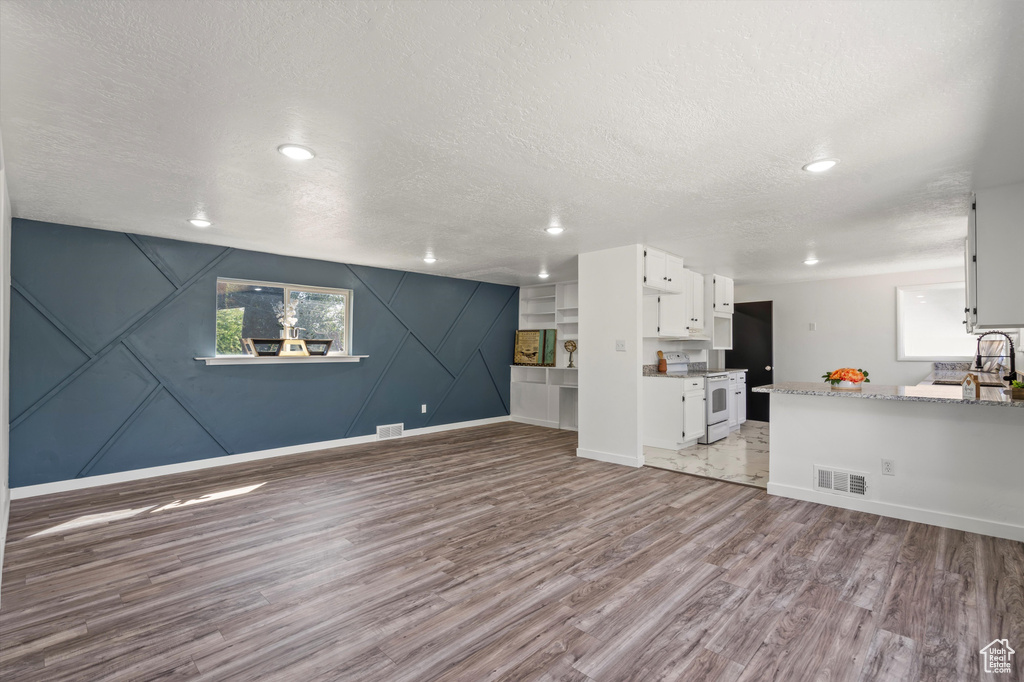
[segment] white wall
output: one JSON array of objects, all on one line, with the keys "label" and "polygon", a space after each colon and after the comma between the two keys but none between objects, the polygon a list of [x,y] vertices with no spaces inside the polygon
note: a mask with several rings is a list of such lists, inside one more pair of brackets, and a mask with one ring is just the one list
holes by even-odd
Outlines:
[{"label": "white wall", "polygon": [[[900,362],[896,360],[896,286],[964,281],[963,269],[943,269],[840,279],[768,285],[736,286],[735,297],[736,302],[773,301],[774,381],[819,381],[826,370],[852,366],[868,370],[873,384],[915,385],[932,371],[931,362]],[[809,331],[809,323],[816,323],[817,331]],[[743,339],[734,339],[735,344],[741,344]]]},{"label": "white wall", "polygon": [[2,570],[9,515],[10,494],[8,484],[9,444],[9,356],[10,302],[10,257],[11,235],[11,211],[6,182],[6,168],[3,160],[2,139],[0,139],[0,321],[0,393],[0,572]]},{"label": "white wall", "polygon": [[691,362],[707,362],[710,345],[710,341],[690,341],[666,340],[655,338],[643,338],[642,364],[656,364],[658,360],[657,351],[670,352],[684,352],[688,354]]},{"label": "white wall", "polygon": [[[642,246],[638,244],[579,255],[579,336],[586,349],[586,361],[579,366],[579,421],[578,456],[633,466],[643,466],[641,413],[642,331]],[[625,352],[616,351],[616,340],[625,341]]]}]

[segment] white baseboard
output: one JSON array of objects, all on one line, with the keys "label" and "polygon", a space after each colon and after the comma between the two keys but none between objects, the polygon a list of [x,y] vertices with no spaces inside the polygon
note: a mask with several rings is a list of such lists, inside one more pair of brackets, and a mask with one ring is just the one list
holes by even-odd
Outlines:
[{"label": "white baseboard", "polygon": [[[107,485],[253,461],[373,442],[377,440],[376,434],[304,444],[167,465],[28,486],[15,487],[10,490],[10,499],[19,499]],[[405,430],[403,437],[421,435],[509,421],[508,415],[490,418]]]},{"label": "white baseboard", "polygon": [[512,415],[510,418],[511,421],[550,428],[559,429],[559,423],[554,421],[533,418],[516,415]]},{"label": "white baseboard", "polygon": [[643,456],[636,457],[579,448],[575,451],[578,457],[638,468],[643,466]]},{"label": "white baseboard", "polygon": [[767,490],[769,494],[789,498],[818,503],[841,508],[958,530],[1018,541],[1024,541],[1024,527],[988,520],[951,514],[875,500],[854,498],[792,486],[769,483]]}]

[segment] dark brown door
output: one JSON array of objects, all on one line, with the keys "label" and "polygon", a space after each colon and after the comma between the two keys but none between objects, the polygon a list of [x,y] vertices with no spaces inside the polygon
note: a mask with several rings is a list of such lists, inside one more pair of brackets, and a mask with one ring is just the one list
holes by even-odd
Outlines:
[{"label": "dark brown door", "polygon": [[733,350],[725,352],[725,365],[730,368],[747,369],[747,419],[769,422],[769,394],[753,393],[752,388],[773,383],[772,301],[741,303],[735,304],[733,318]]}]

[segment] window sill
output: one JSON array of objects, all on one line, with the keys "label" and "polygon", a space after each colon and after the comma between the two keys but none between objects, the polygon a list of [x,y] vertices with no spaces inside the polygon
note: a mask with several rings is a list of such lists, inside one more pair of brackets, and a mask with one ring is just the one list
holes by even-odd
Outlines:
[{"label": "window sill", "polygon": [[260,357],[248,356],[231,356],[199,357],[193,358],[198,361],[204,361],[206,365],[218,365],[289,364],[316,363],[343,363],[358,362],[364,358],[368,358],[368,355],[335,355],[329,354],[325,356],[264,356]]}]

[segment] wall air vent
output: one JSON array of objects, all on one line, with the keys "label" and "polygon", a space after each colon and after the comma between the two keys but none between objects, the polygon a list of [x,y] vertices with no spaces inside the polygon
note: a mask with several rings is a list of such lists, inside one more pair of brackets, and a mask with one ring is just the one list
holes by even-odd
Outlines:
[{"label": "wall air vent", "polygon": [[402,437],[404,424],[399,422],[398,424],[386,425],[381,425],[377,426],[377,439],[382,440]]},{"label": "wall air vent", "polygon": [[854,497],[867,497],[868,474],[823,467],[815,465],[814,470],[814,489]]}]

